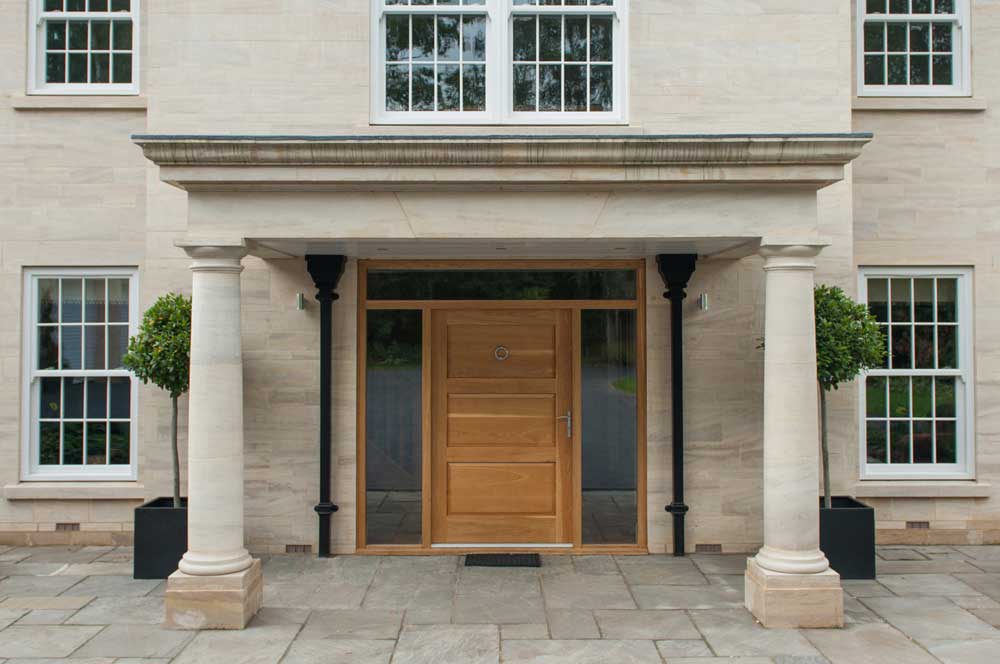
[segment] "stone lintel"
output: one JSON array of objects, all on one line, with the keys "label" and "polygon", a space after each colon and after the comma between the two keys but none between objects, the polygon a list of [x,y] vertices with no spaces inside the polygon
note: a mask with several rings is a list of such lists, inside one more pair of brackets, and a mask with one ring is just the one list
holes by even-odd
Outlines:
[{"label": "stone lintel", "polygon": [[187,630],[212,629],[243,629],[261,607],[263,592],[263,582],[260,559],[254,559],[251,567],[240,572],[216,576],[198,576],[176,571],[168,578],[165,600],[165,628]]},{"label": "stone lintel", "polygon": [[843,595],[839,574],[830,569],[819,574],[789,574],[770,571],[759,566],[753,558],[749,558],[745,575],[745,606],[766,628],[838,628],[843,626]]}]

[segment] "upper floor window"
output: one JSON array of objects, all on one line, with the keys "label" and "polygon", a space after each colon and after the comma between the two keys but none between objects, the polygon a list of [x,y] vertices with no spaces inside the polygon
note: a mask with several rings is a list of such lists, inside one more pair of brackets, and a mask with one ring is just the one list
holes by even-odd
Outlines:
[{"label": "upper floor window", "polygon": [[626,32],[625,0],[373,0],[373,72],[372,117],[376,123],[419,124],[579,124],[624,122],[626,89]]},{"label": "upper floor window", "polygon": [[973,400],[971,285],[971,271],[962,269],[866,268],[861,273],[860,295],[880,324],[886,338],[887,354],[882,367],[868,372],[861,391],[862,478],[914,479],[939,477],[949,479],[971,477],[973,454],[972,408]]},{"label": "upper floor window", "polygon": [[970,94],[970,59],[969,0],[859,0],[858,39],[858,96],[966,96]]},{"label": "upper floor window", "polygon": [[136,408],[137,382],[121,361],[136,326],[137,290],[135,270],[118,268],[94,269],[32,269],[26,274],[24,309],[25,314],[23,423],[24,439],[22,478],[33,480],[131,480],[136,478]]},{"label": "upper floor window", "polygon": [[29,92],[36,94],[138,94],[138,0],[30,0]]}]

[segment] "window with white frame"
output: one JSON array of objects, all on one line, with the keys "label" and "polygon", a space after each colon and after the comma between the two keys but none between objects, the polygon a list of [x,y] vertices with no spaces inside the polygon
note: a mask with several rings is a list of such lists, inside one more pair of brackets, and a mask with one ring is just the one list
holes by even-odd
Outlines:
[{"label": "window with white frame", "polygon": [[35,94],[136,94],[138,90],[138,32],[139,0],[30,0],[29,92]]},{"label": "window with white frame", "polygon": [[486,124],[490,123],[557,124],[621,123],[625,117],[625,0],[372,0],[372,44],[373,78],[372,114],[374,122],[406,124]]},{"label": "window with white frame", "polygon": [[969,0],[858,0],[859,13],[858,28],[858,95],[863,96],[966,96],[970,94],[970,59]]},{"label": "window with white frame", "polygon": [[887,353],[882,367],[868,372],[862,384],[861,399],[862,478],[971,478],[973,456],[971,312],[971,271],[963,269],[935,269],[867,268],[861,272],[860,294],[884,332]]},{"label": "window with white frame", "polygon": [[25,318],[24,422],[25,450],[22,476],[26,479],[62,480],[77,479],[136,479],[136,380],[121,362],[131,336],[136,330],[137,280],[134,269],[109,269],[34,269],[26,273],[24,306]]}]

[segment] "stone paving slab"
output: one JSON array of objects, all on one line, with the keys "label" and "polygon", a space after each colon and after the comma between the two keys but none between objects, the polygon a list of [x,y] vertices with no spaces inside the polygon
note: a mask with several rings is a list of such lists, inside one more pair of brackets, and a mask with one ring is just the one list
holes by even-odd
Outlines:
[{"label": "stone paving slab", "polygon": [[656,641],[656,646],[662,657],[672,662],[679,658],[711,657],[713,653],[707,644],[702,639],[692,640],[686,640],[668,639]]},{"label": "stone paving slab", "polygon": [[866,624],[864,625],[849,625],[843,630],[805,630],[803,635],[833,664],[885,664],[891,662],[910,664],[936,664],[936,659],[896,629],[886,624]]},{"label": "stone paving slab", "polygon": [[756,622],[747,611],[738,609],[691,611],[690,614],[700,632],[715,654],[723,656],[816,656],[820,654],[798,630],[784,629],[766,629]]},{"label": "stone paving slab", "polygon": [[181,650],[196,635],[190,632],[163,630],[159,626],[123,624],[108,626],[74,653],[74,657],[106,657],[171,658],[177,655]]},{"label": "stone paving slab", "polygon": [[280,661],[299,631],[299,627],[295,625],[270,625],[249,628],[239,631],[203,631],[198,633],[172,662],[172,664],[260,664],[274,664]]},{"label": "stone paving slab", "polygon": [[[404,627],[398,640],[392,660],[394,664],[497,664],[499,660],[500,641],[498,627],[491,625],[409,625]],[[505,643],[536,643],[539,641],[515,641]]]},{"label": "stone paving slab", "polygon": [[99,626],[24,626],[12,625],[0,631],[0,658],[51,658],[66,657],[103,629]]},{"label": "stone paving slab", "polygon": [[701,635],[685,611],[654,610],[599,610],[594,612],[602,637],[606,639],[633,640],[699,639]]},{"label": "stone paving slab", "polygon": [[39,609],[30,611],[17,621],[17,625],[58,625],[63,623],[76,612],[73,610],[59,610]]},{"label": "stone paving slab", "polygon": [[571,662],[575,664],[663,664],[653,641],[574,640],[513,640],[502,642],[503,660],[504,664],[547,664]]},{"label": "stone paving slab", "polygon": [[96,625],[119,624],[135,624],[158,625],[163,621],[164,611],[164,599],[157,597],[103,597],[94,600],[67,620],[67,624],[83,624]]},{"label": "stone paving slab", "polygon": [[325,640],[309,641],[295,640],[282,660],[282,664],[389,664],[395,645],[395,640],[360,640],[347,639],[333,641]]}]

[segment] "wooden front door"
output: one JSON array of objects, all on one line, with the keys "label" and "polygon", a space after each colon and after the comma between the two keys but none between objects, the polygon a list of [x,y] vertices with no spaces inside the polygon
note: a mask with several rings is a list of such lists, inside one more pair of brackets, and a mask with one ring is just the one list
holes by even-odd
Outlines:
[{"label": "wooden front door", "polygon": [[572,421],[566,418],[572,407],[572,329],[570,309],[437,309],[432,312],[432,540],[434,544],[551,544],[572,543]]}]

